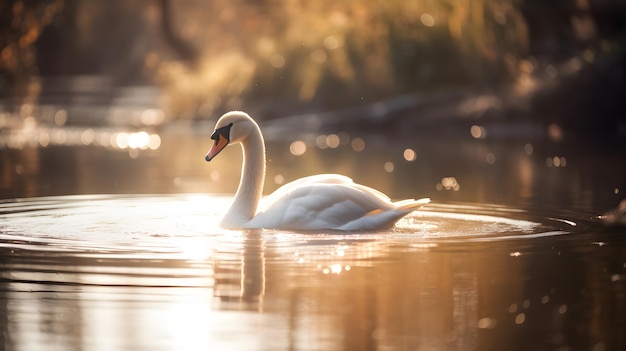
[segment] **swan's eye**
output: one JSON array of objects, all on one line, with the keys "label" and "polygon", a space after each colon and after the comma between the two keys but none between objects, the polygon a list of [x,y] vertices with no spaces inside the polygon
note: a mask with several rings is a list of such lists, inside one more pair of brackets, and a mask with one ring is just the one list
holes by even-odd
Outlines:
[{"label": "swan's eye", "polygon": [[210,138],[213,140],[218,140],[218,139],[220,135],[226,139],[226,140],[230,140],[230,130],[233,125],[233,123],[229,123],[229,124],[223,127],[216,129],[212,134]]}]

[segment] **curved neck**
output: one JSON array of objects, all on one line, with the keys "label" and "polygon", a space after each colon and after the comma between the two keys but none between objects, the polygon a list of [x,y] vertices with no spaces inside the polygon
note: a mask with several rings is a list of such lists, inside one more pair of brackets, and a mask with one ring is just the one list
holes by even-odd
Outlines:
[{"label": "curved neck", "polygon": [[262,193],[265,175],[265,149],[264,140],[260,130],[256,124],[254,124],[255,129],[250,136],[242,141],[243,165],[239,186],[232,205],[222,220],[222,225],[226,227],[239,227],[250,221],[255,216]]}]

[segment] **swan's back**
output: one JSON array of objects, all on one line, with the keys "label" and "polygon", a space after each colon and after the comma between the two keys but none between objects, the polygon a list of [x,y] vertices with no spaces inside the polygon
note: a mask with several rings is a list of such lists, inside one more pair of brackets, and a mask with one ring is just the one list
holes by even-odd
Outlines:
[{"label": "swan's back", "polygon": [[307,177],[288,183],[266,198],[258,212],[246,227],[255,228],[273,228],[299,230],[314,230],[325,229],[348,230],[372,230],[391,226],[402,217],[429,202],[429,199],[411,200],[405,200],[394,203],[387,196],[376,190],[362,185],[356,184],[349,178],[342,175],[326,174]]}]

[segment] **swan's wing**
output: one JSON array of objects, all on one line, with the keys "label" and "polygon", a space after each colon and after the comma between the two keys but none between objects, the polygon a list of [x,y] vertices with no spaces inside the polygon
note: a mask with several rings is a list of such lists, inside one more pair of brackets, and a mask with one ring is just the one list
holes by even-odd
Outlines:
[{"label": "swan's wing", "polygon": [[348,222],[360,217],[377,208],[378,202],[372,196],[365,196],[358,190],[344,184],[312,183],[314,184],[305,184],[285,190],[276,196],[272,195],[266,199],[267,202],[251,221],[250,226],[255,227],[292,229],[322,229],[336,228]]},{"label": "swan's wing", "polygon": [[358,184],[354,183],[352,179],[346,176],[335,174],[320,174],[318,175],[308,176],[293,181],[282,186],[267,197],[263,203],[260,211],[263,211],[275,202],[293,192],[307,186],[328,185],[343,185],[356,188],[366,193],[369,193],[373,196],[380,198],[381,201],[386,202],[390,202],[390,199],[384,194],[374,189]]},{"label": "swan's wing", "polygon": [[303,178],[282,187],[265,199],[265,203],[249,224],[250,227],[293,229],[324,229],[371,228],[391,222],[422,205],[416,206],[416,202],[412,200],[406,200],[401,206],[397,206],[389,200],[387,196],[371,188],[354,183],[347,177],[332,175],[323,175]]}]

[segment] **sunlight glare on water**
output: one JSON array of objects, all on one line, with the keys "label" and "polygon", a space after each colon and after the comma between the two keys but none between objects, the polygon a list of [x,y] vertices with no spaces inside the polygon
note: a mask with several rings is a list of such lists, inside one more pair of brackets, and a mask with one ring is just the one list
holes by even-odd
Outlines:
[{"label": "sunlight glare on water", "polygon": [[218,227],[219,217],[215,216],[211,217],[211,211],[223,206],[226,200],[219,197],[210,198],[198,195],[186,195],[179,198],[154,198],[147,196],[130,197],[118,196],[76,196],[43,198],[6,202],[0,205],[0,214],[5,221],[0,234],[3,238],[15,242],[15,238],[28,237],[28,242],[35,242],[50,249],[61,246],[66,250],[76,251],[91,250],[98,250],[118,252],[169,253],[176,253],[184,256],[186,252],[196,256],[202,251],[199,243],[203,241],[205,245],[210,233],[221,232]]}]

